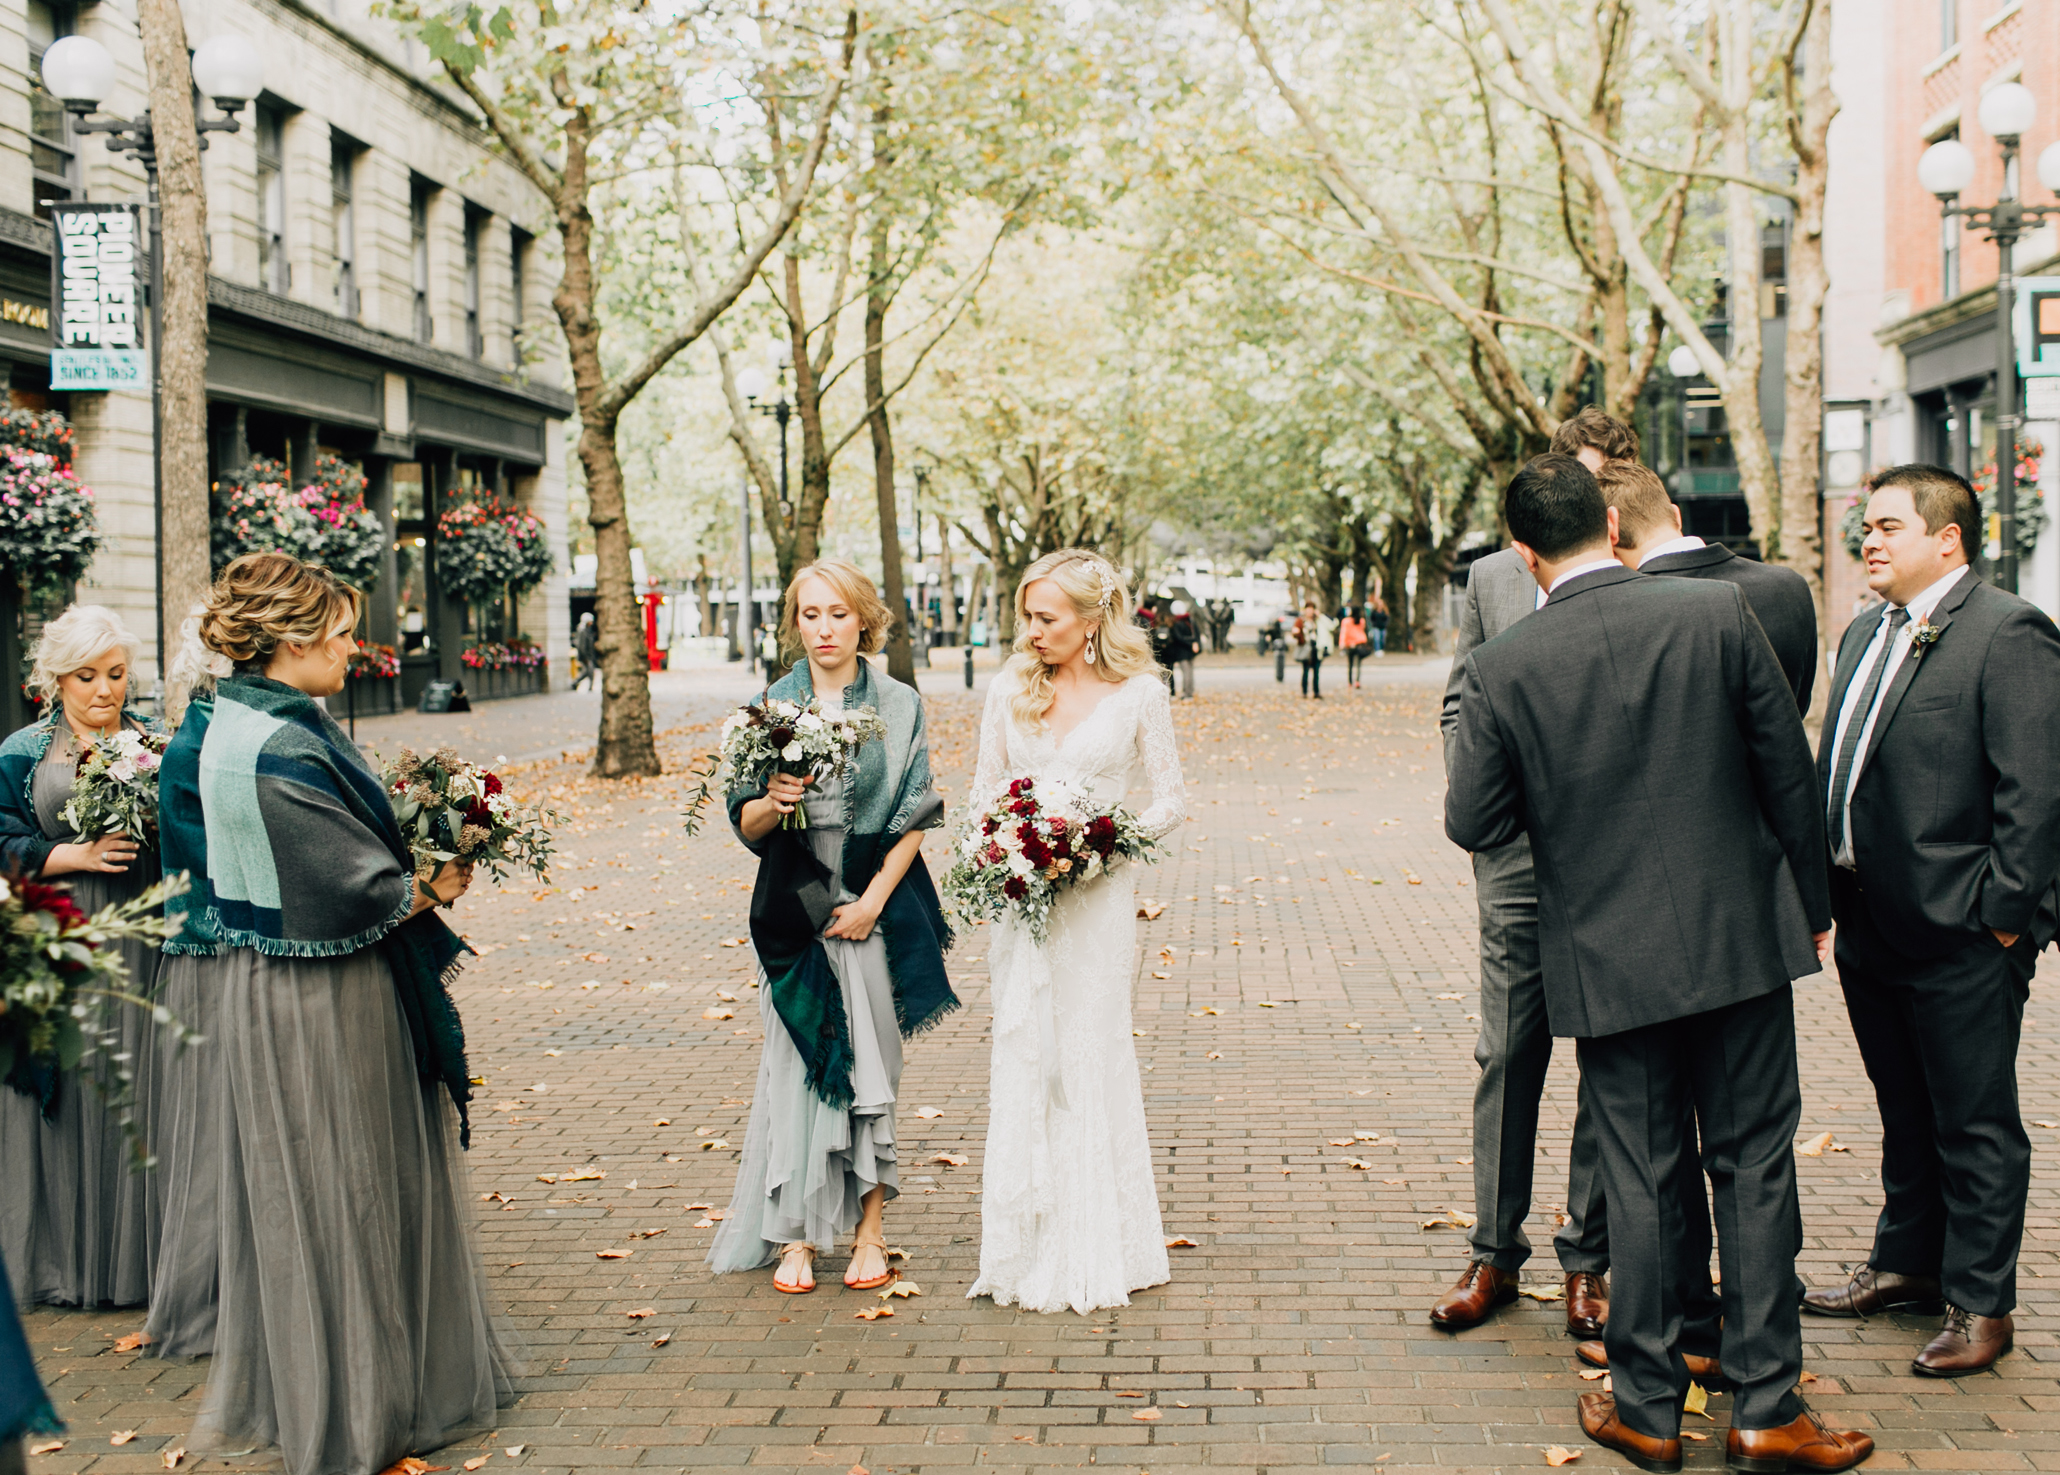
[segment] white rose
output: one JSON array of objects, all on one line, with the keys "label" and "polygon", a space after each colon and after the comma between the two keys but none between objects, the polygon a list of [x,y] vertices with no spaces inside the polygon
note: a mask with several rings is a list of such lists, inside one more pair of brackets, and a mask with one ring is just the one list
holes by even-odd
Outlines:
[{"label": "white rose", "polygon": [[803,747],[799,741],[791,742],[781,751],[780,756],[783,760],[790,762],[800,761],[804,755]]},{"label": "white rose", "polygon": [[1006,854],[1005,859],[1008,869],[1017,876],[1028,876],[1035,868],[1027,858],[1018,851],[1011,851]]},{"label": "white rose", "polygon": [[827,725],[822,717],[813,713],[806,713],[798,719],[797,726],[803,730],[814,730],[823,728]]},{"label": "white rose", "polygon": [[134,780],[138,772],[136,764],[132,758],[123,757],[111,764],[109,770],[110,775],[119,782],[126,784]]}]

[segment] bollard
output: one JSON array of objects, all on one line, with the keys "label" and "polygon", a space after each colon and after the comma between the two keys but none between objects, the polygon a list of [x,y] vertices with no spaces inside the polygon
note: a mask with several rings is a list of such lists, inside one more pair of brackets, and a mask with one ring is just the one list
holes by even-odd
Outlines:
[{"label": "bollard", "polygon": [[974,665],[973,648],[969,643],[964,650],[964,681],[966,689],[971,690],[974,686]]},{"label": "bollard", "polygon": [[1276,647],[1276,682],[1284,682],[1286,654],[1284,645]]}]

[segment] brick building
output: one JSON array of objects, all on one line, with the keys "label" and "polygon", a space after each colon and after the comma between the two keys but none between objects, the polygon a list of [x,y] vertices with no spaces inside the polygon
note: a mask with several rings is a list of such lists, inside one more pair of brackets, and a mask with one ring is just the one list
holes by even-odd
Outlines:
[{"label": "brick building", "polygon": [[[1941,221],[1939,203],[1918,182],[1918,158],[1936,140],[1957,137],[1971,149],[1979,167],[1963,203],[1989,205],[2003,188],[2000,152],[1977,121],[1984,90],[2010,80],[2027,85],[2040,103],[2040,119],[2023,139],[2019,194],[2029,203],[2054,203],[2037,180],[2032,161],[2060,134],[2060,8],[2022,0],[1878,0],[1835,9],[1833,78],[1842,109],[1833,125],[1826,242],[1832,285],[1826,316],[1826,436],[1825,477],[1827,632],[1833,643],[1866,593],[1858,561],[1845,552],[1837,528],[1867,471],[1910,460],[1933,461],[1977,477],[1994,458],[1996,248],[1976,231]],[[2060,610],[2060,526],[2049,525],[2034,554],[2021,564],[2021,591],[2050,611]],[[2019,241],[2014,264],[2019,275],[2060,274],[2060,241],[2050,225]],[[2029,424],[2021,433],[2060,453],[2060,422]],[[2049,453],[2042,461],[2038,484],[2052,507],[2060,459]]]},{"label": "brick building", "polygon": [[[321,453],[359,464],[369,479],[368,503],[393,535],[362,636],[402,648],[407,701],[433,676],[461,676],[460,654],[469,642],[526,634],[547,647],[556,682],[567,673],[564,451],[558,427],[572,405],[558,381],[541,202],[514,170],[495,159],[454,94],[439,85],[423,51],[371,15],[365,0],[192,0],[184,7],[190,45],[230,32],[248,39],[265,58],[265,89],[235,134],[210,134],[205,159],[210,231],[210,446],[216,477],[261,454],[288,462],[298,486]],[[150,398],[145,393],[52,393],[41,308],[50,302],[49,200],[144,201],[142,167],[78,131],[38,81],[40,56],[56,37],[78,33],[100,42],[117,60],[120,84],[103,112],[133,118],[148,106],[133,0],[24,0],[0,7],[0,369],[15,404],[62,409],[76,425],[78,475],[95,490],[108,542],[77,594],[119,608],[149,641],[155,630]],[[439,596],[433,569],[436,513],[449,497],[488,489],[542,517],[555,543],[557,573],[516,608],[474,608]],[[140,665],[147,690],[158,672],[154,649]]]}]

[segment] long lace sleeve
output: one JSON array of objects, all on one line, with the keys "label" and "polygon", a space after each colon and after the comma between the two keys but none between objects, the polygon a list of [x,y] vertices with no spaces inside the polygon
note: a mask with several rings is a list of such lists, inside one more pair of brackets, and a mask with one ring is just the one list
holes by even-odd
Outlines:
[{"label": "long lace sleeve", "polygon": [[1163,838],[1184,822],[1187,816],[1186,792],[1171,715],[1170,694],[1157,679],[1152,679],[1140,705],[1137,741],[1153,799],[1139,818],[1142,827],[1155,839]]},{"label": "long lace sleeve", "polygon": [[978,812],[1005,787],[1011,777],[1007,747],[1007,732],[1009,719],[1007,683],[998,677],[990,686],[983,713],[979,748],[969,805],[971,812]]}]

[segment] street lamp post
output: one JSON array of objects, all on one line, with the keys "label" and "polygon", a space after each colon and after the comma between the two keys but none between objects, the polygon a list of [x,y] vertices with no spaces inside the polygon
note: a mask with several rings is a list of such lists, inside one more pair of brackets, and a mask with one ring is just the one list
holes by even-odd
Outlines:
[{"label": "street lamp post", "polygon": [[[2037,105],[2033,94],[2019,82],[2006,82],[1989,89],[1980,102],[1979,123],[2000,145],[2004,176],[1997,203],[1987,208],[1958,205],[1958,197],[1973,180],[1977,161],[1965,144],[1954,138],[1933,143],[1919,160],[1918,172],[1921,185],[1939,198],[1945,220],[1960,219],[1985,230],[1997,246],[1996,499],[2000,543],[1995,571],[1997,585],[2014,594],[2018,587],[2018,550],[2016,520],[2016,434],[2020,421],[2013,316],[2013,246],[2029,230],[2060,214],[2060,206],[2027,206],[2018,198],[2019,143],[2036,118]],[[2060,194],[2060,142],[2043,151],[2036,166],[2041,181],[2049,190]]]},{"label": "street lamp post", "polygon": [[[133,154],[146,168],[150,273],[149,282],[155,575],[158,593],[157,647],[160,673],[165,669],[162,420],[162,386],[159,363],[162,328],[162,233],[156,137],[149,109],[132,119],[90,117],[114,90],[117,69],[111,53],[89,37],[74,35],[58,39],[43,53],[41,81],[73,117],[73,127],[82,134],[104,134],[110,152]],[[223,116],[206,120],[194,109],[200,149],[206,149],[208,132],[238,132],[240,110],[263,89],[263,62],[254,47],[240,36],[222,35],[203,43],[193,54],[191,69],[196,92],[212,98]]]},{"label": "street lamp post", "polygon": [[[788,442],[787,427],[794,409],[785,392],[785,372],[791,349],[783,342],[778,345],[778,396],[771,404],[759,404],[769,386],[762,371],[754,367],[745,369],[738,377],[738,388],[744,395],[752,410],[775,420],[779,429],[780,457],[780,509],[783,521],[791,527],[793,513],[789,492]],[[747,477],[745,495],[745,520],[747,585],[749,566],[749,481]],[[745,599],[750,601],[750,591],[747,586]]]}]

